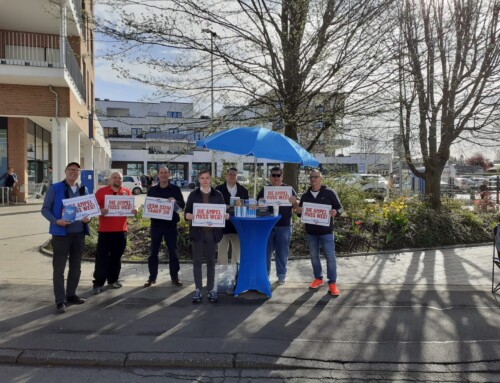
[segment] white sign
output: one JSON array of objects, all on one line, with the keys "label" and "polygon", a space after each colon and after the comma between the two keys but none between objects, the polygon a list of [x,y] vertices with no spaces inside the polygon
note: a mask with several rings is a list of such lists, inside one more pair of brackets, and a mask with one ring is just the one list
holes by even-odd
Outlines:
[{"label": "white sign", "polygon": [[303,223],[322,226],[330,226],[330,216],[331,206],[329,205],[304,202],[302,208],[301,221]]},{"label": "white sign", "polygon": [[193,226],[212,227],[225,227],[225,222],[226,204],[213,204],[193,203],[193,217],[192,224]]},{"label": "white sign", "polygon": [[94,194],[91,194],[62,200],[63,206],[75,206],[77,209],[75,220],[77,221],[81,220],[86,217],[90,218],[101,214],[100,209]]},{"label": "white sign", "polygon": [[171,221],[172,220],[175,204],[175,202],[171,202],[164,198],[160,198],[146,197],[145,199],[143,212],[142,215],[143,217],[154,218],[158,219]]},{"label": "white sign", "polygon": [[291,186],[264,186],[264,197],[266,200],[268,206],[276,205],[281,206],[291,206],[291,203],[289,201],[293,194],[292,190],[293,190]]},{"label": "white sign", "polygon": [[105,209],[108,209],[108,214],[105,216],[134,216],[133,212],[135,203],[135,196],[111,195],[105,195]]}]

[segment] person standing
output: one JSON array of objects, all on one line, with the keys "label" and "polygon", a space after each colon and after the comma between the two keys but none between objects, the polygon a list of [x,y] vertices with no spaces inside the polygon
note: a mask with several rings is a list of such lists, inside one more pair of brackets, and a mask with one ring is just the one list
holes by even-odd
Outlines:
[{"label": "person standing", "polygon": [[4,181],[4,187],[8,187],[9,199],[9,204],[14,204],[15,194],[15,192],[14,192],[18,182],[16,173],[14,173],[14,169],[13,167],[9,167]]},{"label": "person standing", "polygon": [[302,213],[302,207],[304,202],[326,205],[331,206],[330,215],[330,226],[323,226],[311,224],[305,224],[311,261],[314,275],[314,279],[309,286],[310,289],[317,289],[324,284],[320,255],[320,246],[322,247],[326,258],[329,293],[335,297],[340,295],[336,282],[337,278],[337,273],[333,227],[334,229],[333,221],[334,217],[342,213],[342,206],[337,194],[334,190],[329,188],[322,184],[323,178],[321,172],[317,169],[312,169],[309,175],[310,185],[307,192],[302,195],[297,211],[297,215]]},{"label": "person standing", "polygon": [[[126,216],[113,216],[107,217],[109,211],[105,207],[105,196],[108,195],[132,196],[131,190],[123,187],[123,175],[119,172],[114,172],[110,175],[108,186],[102,188],[97,191],[95,196],[101,210],[101,214],[99,217],[98,240],[93,277],[93,294],[97,294],[101,293],[101,289],[106,281],[111,288],[121,288],[122,284],[119,281],[119,276],[121,269],[121,260],[126,246],[128,229]],[[137,210],[133,209],[133,214],[137,214]]]},{"label": "person standing", "polygon": [[172,219],[171,221],[159,219],[151,218],[150,234],[151,240],[150,256],[148,258],[149,278],[143,287],[149,287],[156,283],[158,272],[159,257],[158,256],[162,242],[165,241],[169,257],[169,270],[172,284],[181,287],[183,284],[178,275],[180,269],[179,260],[177,254],[177,225],[180,220],[178,209],[184,209],[185,205],[185,201],[180,188],[174,185],[169,183],[169,169],[161,166],[158,172],[159,183],[148,190],[147,197],[162,198],[176,203]]},{"label": "person standing", "polygon": [[[88,191],[85,186],[81,186],[77,182],[80,172],[80,165],[76,162],[71,162],[65,168],[65,179],[50,186],[46,194],[41,211],[42,215],[50,222],[49,232],[52,236],[53,258],[53,286],[57,313],[65,313],[68,304],[85,304],[85,299],[79,297],[76,293],[80,278],[81,270],[81,259],[83,254],[85,241],[85,234],[89,234],[88,223],[91,219],[86,217],[79,221],[72,222],[62,219],[64,207],[62,200],[87,195]],[[64,276],[66,264],[69,258],[69,268],[66,289],[64,283]]]},{"label": "person standing", "polygon": [[[297,193],[292,188],[292,195],[289,200],[292,206],[279,206],[279,213],[281,217],[272,230],[268,241],[267,252],[267,271],[269,276],[271,268],[271,255],[274,249],[275,255],[276,272],[278,280],[278,284],[284,284],[286,280],[287,264],[289,253],[289,247],[291,235],[291,226],[292,210],[298,206]],[[283,173],[281,167],[272,167],[270,175],[270,180],[271,186],[288,186],[283,181]],[[264,188],[257,194],[257,199],[264,198]]]},{"label": "person standing", "polygon": [[[214,303],[218,301],[217,293],[214,288],[215,272],[216,244],[222,239],[223,233],[223,228],[205,227],[194,226],[190,223],[190,229],[189,236],[191,240],[191,244],[193,256],[193,271],[196,289],[192,299],[192,303],[199,303],[202,298],[202,266],[203,254],[206,253],[207,269],[207,282],[206,286],[209,300]],[[191,192],[187,200],[185,212],[185,219],[189,221],[193,221],[193,203],[216,204],[224,204],[224,199],[221,193],[215,189],[211,187],[211,175],[209,170],[203,169],[198,174],[199,188]],[[229,214],[226,213],[225,218],[229,220]]]},{"label": "person standing", "polygon": [[[222,239],[218,245],[218,264],[227,265],[229,257],[229,247],[231,244],[231,263],[234,265],[239,263],[240,255],[240,241],[236,229],[230,220],[227,220],[225,226]],[[230,205],[231,197],[238,197],[241,199],[248,199],[249,195],[248,190],[243,186],[237,182],[237,178],[238,172],[236,168],[229,168],[226,174],[226,182],[216,187],[216,188],[222,195],[226,205]]]}]

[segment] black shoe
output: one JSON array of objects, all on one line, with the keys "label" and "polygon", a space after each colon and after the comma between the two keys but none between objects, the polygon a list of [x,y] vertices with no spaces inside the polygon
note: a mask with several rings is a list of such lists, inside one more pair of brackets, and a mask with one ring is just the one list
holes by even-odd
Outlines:
[{"label": "black shoe", "polygon": [[144,287],[149,287],[156,283],[156,280],[148,280],[144,285]]},{"label": "black shoe", "polygon": [[56,312],[60,314],[65,313],[66,309],[66,304],[64,303],[57,303],[56,306]]},{"label": "black shoe", "polygon": [[67,297],[67,302],[71,304],[82,304],[86,302],[86,300],[77,296],[78,295],[73,295],[75,296]]},{"label": "black shoe", "polygon": [[172,279],[171,282],[172,284],[177,286],[179,287],[183,286],[182,280],[181,282],[178,278],[174,278],[176,279]]}]

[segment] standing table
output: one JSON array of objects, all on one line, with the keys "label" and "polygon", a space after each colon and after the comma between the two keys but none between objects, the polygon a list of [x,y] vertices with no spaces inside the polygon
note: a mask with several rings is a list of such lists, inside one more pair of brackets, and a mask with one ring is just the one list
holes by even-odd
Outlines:
[{"label": "standing table", "polygon": [[251,218],[244,218],[231,216],[230,219],[237,231],[240,239],[240,264],[234,296],[250,290],[255,290],[265,294],[269,297],[272,296],[269,279],[267,273],[266,256],[268,239],[273,227],[280,219],[282,215]]}]

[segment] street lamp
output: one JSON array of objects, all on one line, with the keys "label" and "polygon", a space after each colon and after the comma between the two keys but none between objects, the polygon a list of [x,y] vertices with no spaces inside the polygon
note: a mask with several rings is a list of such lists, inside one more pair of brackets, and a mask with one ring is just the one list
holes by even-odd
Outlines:
[{"label": "street lamp", "polygon": [[[211,54],[211,124],[213,124],[214,114],[214,57],[213,53],[214,45],[214,38],[218,37],[216,33],[210,29],[202,29],[202,32],[210,34],[210,38],[211,46],[210,50]],[[212,173],[215,177],[216,175],[215,170],[215,166],[214,155],[212,151],[212,159],[211,163],[212,169]]]},{"label": "street lamp", "polygon": [[211,119],[213,122],[214,114],[214,58],[213,54],[214,44],[214,38],[218,37],[218,35],[213,31],[209,29],[202,29],[202,32],[211,34],[210,35],[211,46],[210,50],[211,54]]}]

